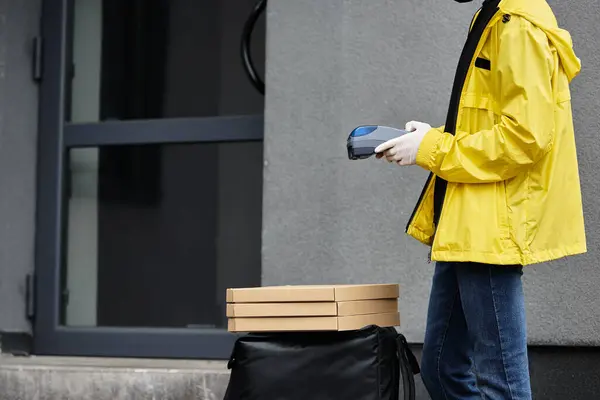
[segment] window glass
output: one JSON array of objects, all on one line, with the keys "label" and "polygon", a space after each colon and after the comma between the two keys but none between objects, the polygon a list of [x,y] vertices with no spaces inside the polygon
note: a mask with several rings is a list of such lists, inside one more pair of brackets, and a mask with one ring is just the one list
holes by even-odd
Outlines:
[{"label": "window glass", "polygon": [[63,276],[63,323],[72,326],[148,327],[197,327],[224,328],[226,323],[225,300],[226,288],[260,285],[260,255],[262,196],[262,142],[218,144],[182,144],[115,146],[71,150],[69,159],[66,267]]},{"label": "window glass", "polygon": [[[240,53],[241,36],[244,24],[252,9],[254,2],[230,0],[74,0],[72,56],[73,64],[69,90],[70,94],[67,119],[72,122],[91,122],[119,120],[263,114],[264,98],[252,86],[243,69]],[[253,33],[252,54],[260,76],[264,76],[265,22],[261,16]]]}]

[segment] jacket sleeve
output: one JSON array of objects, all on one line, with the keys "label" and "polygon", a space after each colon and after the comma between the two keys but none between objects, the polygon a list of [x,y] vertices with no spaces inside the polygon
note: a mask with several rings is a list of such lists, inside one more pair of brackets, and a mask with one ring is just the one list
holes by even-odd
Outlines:
[{"label": "jacket sleeve", "polygon": [[508,24],[501,23],[499,28],[497,50],[491,70],[493,87],[496,87],[497,123],[491,129],[474,132],[465,132],[457,131],[455,136],[436,128],[430,130],[425,136],[419,148],[417,156],[417,164],[449,182],[464,183],[488,183],[510,179],[537,162],[552,148],[554,137],[554,103],[551,77],[554,67],[553,56],[547,37],[544,32],[524,19],[514,16]]}]

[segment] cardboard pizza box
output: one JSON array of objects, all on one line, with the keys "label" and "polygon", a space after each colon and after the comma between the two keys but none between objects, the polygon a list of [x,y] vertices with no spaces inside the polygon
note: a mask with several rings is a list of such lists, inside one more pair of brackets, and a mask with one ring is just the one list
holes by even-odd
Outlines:
[{"label": "cardboard pizza box", "polygon": [[228,329],[231,332],[305,332],[328,331],[341,331],[358,330],[370,325],[376,325],[382,327],[393,327],[400,326],[400,316],[398,312],[393,313],[375,314],[345,316],[323,317],[284,317],[262,318],[229,318]]},{"label": "cardboard pizza box", "polygon": [[376,300],[364,300],[333,302],[273,303],[235,303],[227,304],[227,317],[231,318],[240,317],[285,317],[318,316],[344,316],[374,314],[394,313],[398,311],[398,299],[378,299]]},{"label": "cardboard pizza box", "polygon": [[397,299],[399,296],[399,284],[366,284],[364,285],[319,285],[297,286],[278,286],[251,288],[246,288],[228,289],[226,296],[227,303],[289,303],[312,302],[335,302],[384,299]]}]

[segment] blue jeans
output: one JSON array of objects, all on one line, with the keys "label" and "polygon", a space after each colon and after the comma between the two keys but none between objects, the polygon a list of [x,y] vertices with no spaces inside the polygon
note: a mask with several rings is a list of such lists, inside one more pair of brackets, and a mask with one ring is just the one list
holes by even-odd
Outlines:
[{"label": "blue jeans", "polygon": [[469,263],[437,263],[433,279],[421,365],[421,373],[424,384],[433,400],[471,399],[510,400],[528,400],[532,399],[528,366],[525,305],[521,279],[523,268],[512,266],[498,266]]}]

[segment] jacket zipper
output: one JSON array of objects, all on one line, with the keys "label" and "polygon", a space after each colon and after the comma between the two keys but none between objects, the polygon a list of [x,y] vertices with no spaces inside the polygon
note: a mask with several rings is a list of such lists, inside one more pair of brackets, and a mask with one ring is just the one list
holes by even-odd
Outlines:
[{"label": "jacket zipper", "polygon": [[[485,5],[476,12],[471,23],[471,28],[465,45],[459,61],[453,85],[449,108],[445,127],[445,131],[453,135],[455,135],[458,114],[461,95],[468,73],[469,68],[472,62],[480,40],[485,30],[490,22],[499,10],[498,5],[501,0],[497,0],[492,3],[495,7]],[[434,231],[431,242],[433,243],[437,230],[446,192],[447,182],[437,176],[434,183]],[[407,223],[405,231],[407,232],[415,217],[416,213],[422,202],[434,174],[430,173],[413,211]],[[431,263],[431,251],[427,260]],[[483,17],[482,23],[478,24],[480,17]]]}]

